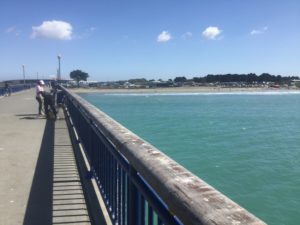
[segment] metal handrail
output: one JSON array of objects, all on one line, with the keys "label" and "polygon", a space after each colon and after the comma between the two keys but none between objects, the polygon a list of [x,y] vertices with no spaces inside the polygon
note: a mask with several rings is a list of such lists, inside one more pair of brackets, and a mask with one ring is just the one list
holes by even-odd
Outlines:
[{"label": "metal handrail", "polygon": [[34,86],[31,84],[22,85],[24,84],[19,84],[17,85],[12,85],[7,88],[4,87],[0,87],[0,96],[3,96],[7,94],[10,95],[12,93],[18,92],[24,90],[29,89]]},{"label": "metal handrail", "polygon": [[259,225],[265,223],[193,174],[150,144],[139,137],[79,96],[62,87],[65,103],[83,145],[96,180],[114,224],[126,224],[130,225],[141,224],[202,224],[206,225],[227,224],[251,224]]}]

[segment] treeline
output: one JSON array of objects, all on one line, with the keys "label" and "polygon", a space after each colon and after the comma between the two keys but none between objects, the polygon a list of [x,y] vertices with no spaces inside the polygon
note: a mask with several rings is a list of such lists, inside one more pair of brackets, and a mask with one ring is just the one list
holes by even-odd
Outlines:
[{"label": "treeline", "polygon": [[246,83],[267,82],[272,82],[280,84],[283,83],[288,83],[293,80],[298,79],[300,78],[296,76],[287,76],[275,75],[271,75],[267,73],[263,73],[260,75],[256,75],[255,73],[251,73],[249,74],[222,74],[212,75],[210,74],[204,77],[195,77],[189,80],[185,77],[176,77],[173,81],[177,83],[184,82],[193,81],[197,83],[214,83],[221,82],[219,83],[228,82],[242,82]]}]

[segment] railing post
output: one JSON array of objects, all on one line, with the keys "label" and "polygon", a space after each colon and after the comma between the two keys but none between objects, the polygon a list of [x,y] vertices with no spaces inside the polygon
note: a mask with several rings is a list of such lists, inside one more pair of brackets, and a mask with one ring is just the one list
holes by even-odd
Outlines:
[{"label": "railing post", "polygon": [[127,180],[128,187],[128,191],[127,210],[127,215],[128,225],[138,225],[138,191],[137,189],[131,180],[131,177],[135,176],[136,172],[136,170],[131,166],[130,165],[129,172],[129,176],[127,177],[128,181]]}]

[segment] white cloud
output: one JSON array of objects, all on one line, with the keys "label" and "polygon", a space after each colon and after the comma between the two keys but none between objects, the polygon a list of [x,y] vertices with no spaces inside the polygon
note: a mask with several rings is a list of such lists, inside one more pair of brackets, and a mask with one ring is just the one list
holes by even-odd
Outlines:
[{"label": "white cloud", "polygon": [[96,29],[96,27],[90,27],[89,30],[91,32],[95,31]]},{"label": "white cloud", "polygon": [[268,27],[266,26],[261,29],[257,29],[259,30],[254,29],[249,33],[252,35],[257,35],[265,33],[268,29]]},{"label": "white cloud", "polygon": [[170,41],[172,37],[170,33],[167,31],[161,31],[163,32],[159,34],[157,38],[157,42],[166,42]]},{"label": "white cloud", "polygon": [[257,30],[253,29],[255,30],[253,30],[249,33],[252,35],[256,35],[261,33],[261,31]]},{"label": "white cloud", "polygon": [[219,27],[214,27],[210,26],[211,27],[207,27],[202,33],[202,36],[207,39],[211,40],[215,40],[222,32],[223,31],[218,28]]},{"label": "white cloud", "polygon": [[72,38],[72,27],[70,23],[62,21],[58,21],[54,20],[52,21],[44,21],[41,25],[36,27],[32,27],[32,32],[31,37],[35,39],[36,38],[56,39],[61,40],[71,40]]},{"label": "white cloud", "polygon": [[182,37],[184,40],[191,38],[193,35],[191,32],[187,32],[183,34]]},{"label": "white cloud", "polygon": [[74,36],[71,37],[74,39],[84,39],[89,37],[98,29],[95,27],[90,27],[88,28],[82,33],[78,35]]},{"label": "white cloud", "polygon": [[6,35],[7,34],[14,34],[15,36],[19,36],[21,32],[22,31],[18,30],[16,26],[13,26],[8,28],[5,30]]},{"label": "white cloud", "polygon": [[13,26],[8,28],[5,30],[5,33],[11,33],[15,31],[17,29],[15,28],[17,27]]}]

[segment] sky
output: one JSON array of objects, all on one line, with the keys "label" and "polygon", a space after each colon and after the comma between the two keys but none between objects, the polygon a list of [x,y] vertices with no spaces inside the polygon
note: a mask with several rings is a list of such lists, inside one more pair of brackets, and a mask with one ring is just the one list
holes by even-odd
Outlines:
[{"label": "sky", "polygon": [[58,65],[58,55],[61,55],[61,73],[63,78],[68,78],[71,71],[79,69],[89,74],[89,80],[102,81],[125,80],[133,78],[160,79],[166,80],[178,76],[184,76],[188,78],[201,77],[210,74],[240,73],[244,74],[251,73],[261,74],[265,72],[276,75],[291,76],[300,76],[300,0],[294,0],[129,0],[125,1],[119,0],[60,0],[42,1],[0,0],[0,80],[15,79],[23,79],[22,65],[24,65],[26,78],[37,79],[53,78],[57,73]]}]

